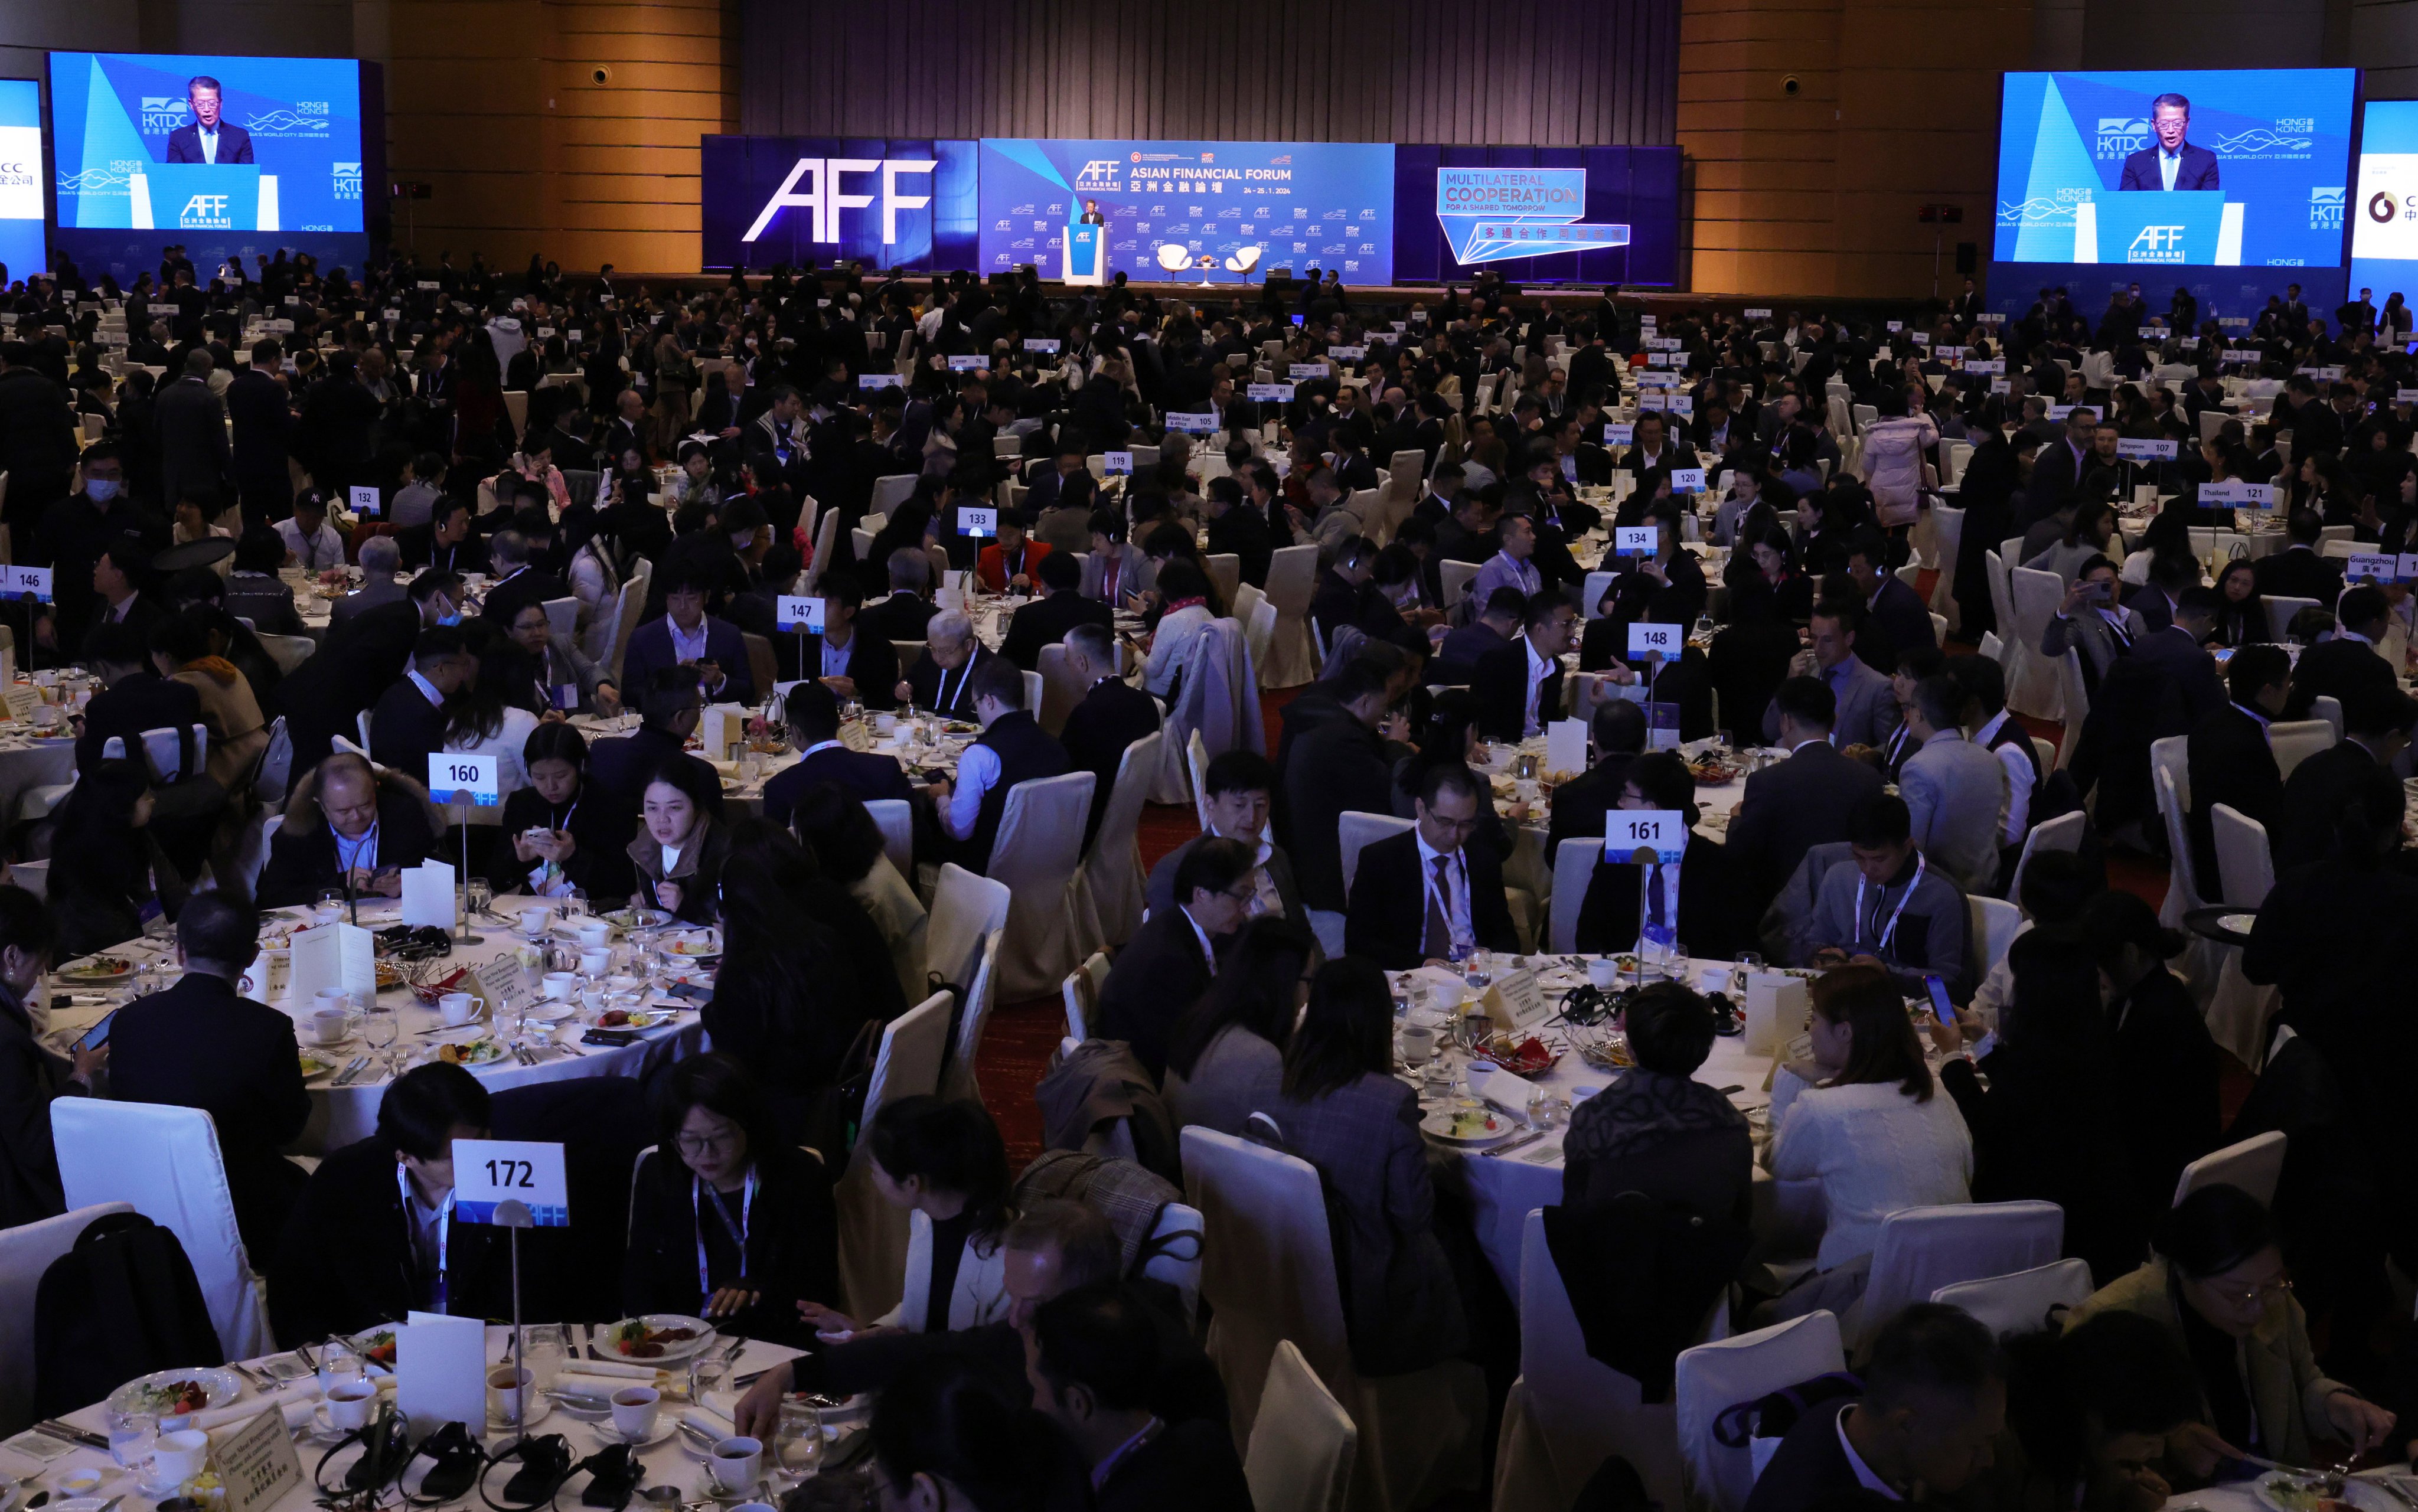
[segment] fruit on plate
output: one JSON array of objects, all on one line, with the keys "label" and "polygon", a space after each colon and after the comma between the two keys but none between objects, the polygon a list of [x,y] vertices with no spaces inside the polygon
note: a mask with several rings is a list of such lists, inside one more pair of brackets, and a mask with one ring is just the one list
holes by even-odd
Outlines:
[{"label": "fruit on plate", "polygon": [[1493,1114],[1482,1108],[1458,1109],[1451,1114],[1451,1136],[1460,1138],[1476,1138],[1499,1131],[1504,1125]]}]

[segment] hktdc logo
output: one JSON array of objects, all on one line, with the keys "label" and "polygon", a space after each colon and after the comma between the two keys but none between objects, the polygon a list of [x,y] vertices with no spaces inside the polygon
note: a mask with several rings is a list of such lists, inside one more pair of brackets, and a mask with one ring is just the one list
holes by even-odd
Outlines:
[{"label": "hktdc logo", "polygon": [[362,185],[361,165],[358,162],[336,162],[331,165],[331,183],[333,198],[339,201],[358,201],[361,198]]},{"label": "hktdc logo", "polygon": [[2339,230],[2343,227],[2347,200],[2346,187],[2312,187],[2310,193],[2309,222],[2311,230]]},{"label": "hktdc logo", "polygon": [[140,97],[141,130],[147,135],[172,131],[186,124],[191,118],[189,103],[183,97]]}]

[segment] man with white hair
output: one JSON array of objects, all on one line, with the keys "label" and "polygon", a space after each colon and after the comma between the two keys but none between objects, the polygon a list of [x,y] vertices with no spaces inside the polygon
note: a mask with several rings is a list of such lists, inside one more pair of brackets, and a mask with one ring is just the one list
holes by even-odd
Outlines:
[{"label": "man with white hair", "polygon": [[915,709],[958,719],[975,718],[972,686],[976,671],[983,664],[995,659],[995,653],[980,644],[968,619],[960,612],[944,611],[933,617],[926,627],[926,650],[896,686],[895,697]]},{"label": "man with white hair", "polygon": [[399,602],[406,597],[406,588],[397,578],[402,567],[400,547],[391,537],[378,536],[364,542],[359,553],[363,574],[362,588],[333,604],[330,611],[330,636],[347,627],[361,614],[379,605]]}]

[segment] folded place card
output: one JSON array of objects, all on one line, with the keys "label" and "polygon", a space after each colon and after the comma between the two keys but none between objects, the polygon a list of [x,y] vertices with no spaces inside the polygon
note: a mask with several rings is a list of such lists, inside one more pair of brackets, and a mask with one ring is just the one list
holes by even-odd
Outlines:
[{"label": "folded place card", "polygon": [[1587,768],[1588,725],[1584,720],[1570,719],[1553,722],[1546,726],[1546,756],[1544,771],[1560,781],[1584,773]]},{"label": "folded place card", "polygon": [[406,926],[432,926],[451,931],[456,921],[453,866],[443,862],[428,861],[402,874],[402,921]]},{"label": "folded place card", "polygon": [[304,1002],[312,1001],[318,991],[331,989],[353,993],[375,993],[375,942],[371,931],[338,922],[301,931],[291,936],[291,970],[288,996]]},{"label": "folded place card", "polygon": [[485,1419],[484,1379],[488,1354],[485,1326],[482,1320],[412,1311],[397,1333],[396,1405],[409,1419],[415,1443],[449,1422],[462,1422],[477,1431]]}]

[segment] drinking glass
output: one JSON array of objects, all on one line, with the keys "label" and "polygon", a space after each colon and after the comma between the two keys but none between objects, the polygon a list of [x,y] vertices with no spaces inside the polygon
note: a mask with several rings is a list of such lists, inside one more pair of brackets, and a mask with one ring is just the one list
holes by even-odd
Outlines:
[{"label": "drinking glass", "polygon": [[109,1447],[113,1459],[122,1470],[145,1472],[159,1440],[160,1423],[157,1414],[143,1412],[122,1413],[112,1412],[109,1415]]},{"label": "drinking glass", "polygon": [[489,915],[494,896],[491,881],[485,878],[471,878],[467,884],[467,911],[474,915]]},{"label": "drinking glass", "polygon": [[550,1390],[555,1386],[561,1367],[570,1353],[564,1326],[559,1323],[526,1325],[522,1352],[522,1365],[531,1372],[531,1388],[540,1392]]},{"label": "drinking glass", "polygon": [[388,1074],[390,1077],[396,1073],[392,1048],[400,1034],[398,1018],[391,1006],[380,1004],[374,1001],[365,1013],[362,1022],[362,1033],[366,1044],[380,1054],[386,1064]]},{"label": "drinking glass", "polygon": [[344,917],[346,894],[345,890],[340,887],[319,889],[314,905],[314,917],[319,924],[337,922]]},{"label": "drinking glass", "polygon": [[817,1474],[824,1451],[823,1429],[819,1411],[809,1403],[791,1399],[783,1402],[773,1434],[768,1469],[776,1486],[789,1490]]},{"label": "drinking glass", "polygon": [[562,898],[563,910],[567,918],[575,919],[588,915],[590,911],[589,900],[583,888],[574,886]]},{"label": "drinking glass", "polygon": [[689,1364],[689,1393],[692,1403],[699,1407],[710,1407],[716,1411],[727,1411],[727,1403],[715,1404],[708,1398],[726,1392],[731,1363],[717,1350],[709,1350],[691,1357]]},{"label": "drinking glass", "polygon": [[348,1340],[341,1336],[331,1336],[321,1346],[317,1373],[323,1396],[339,1385],[366,1381],[367,1369],[366,1361]]}]

